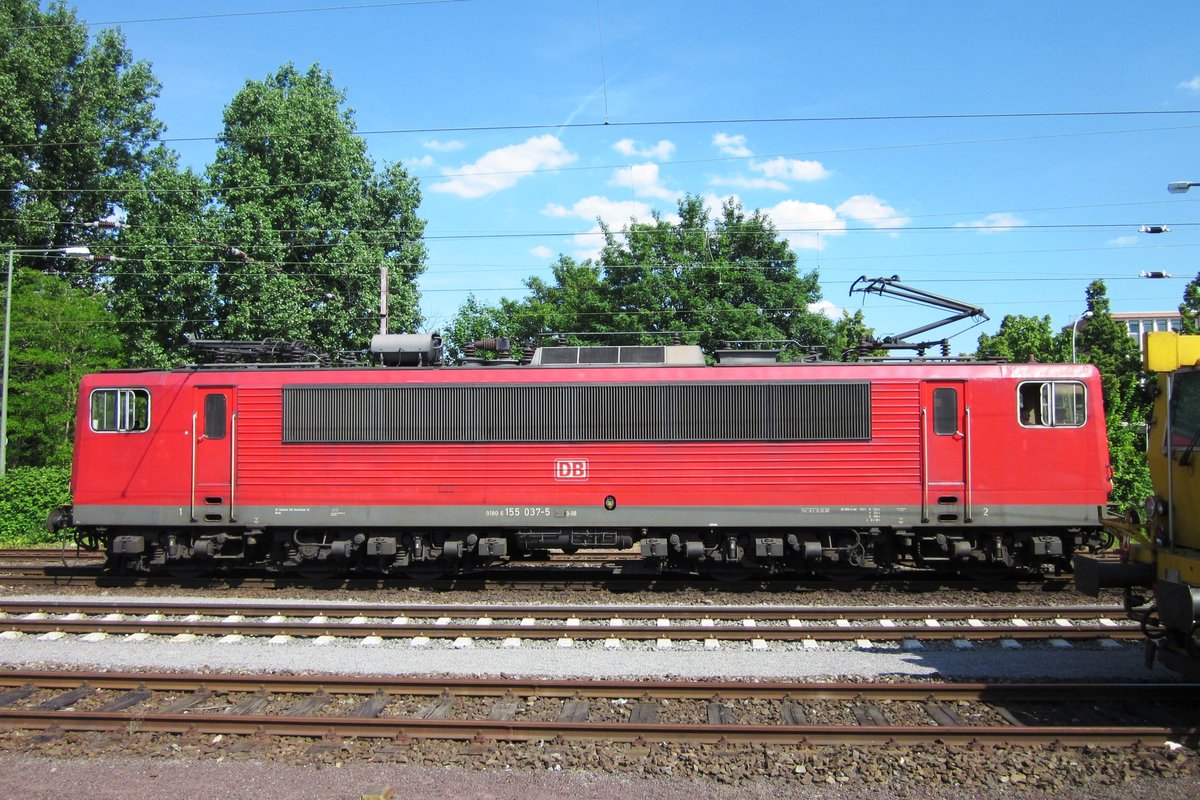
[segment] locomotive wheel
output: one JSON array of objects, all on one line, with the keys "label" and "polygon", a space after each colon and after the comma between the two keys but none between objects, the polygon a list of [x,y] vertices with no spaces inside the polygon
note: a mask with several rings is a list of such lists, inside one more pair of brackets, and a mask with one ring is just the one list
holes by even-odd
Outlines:
[{"label": "locomotive wheel", "polygon": [[430,562],[420,562],[401,569],[401,574],[411,580],[423,582],[429,582],[443,578],[450,572],[450,568],[441,562],[434,561]]},{"label": "locomotive wheel", "polygon": [[735,582],[747,580],[754,576],[756,571],[749,567],[740,563],[716,562],[708,562],[704,568],[704,573],[715,580],[723,582]]},{"label": "locomotive wheel", "polygon": [[859,581],[867,576],[867,570],[859,566],[834,562],[820,565],[815,572],[831,581],[844,582]]},{"label": "locomotive wheel", "polygon": [[303,564],[297,567],[295,571],[300,576],[306,580],[317,582],[333,580],[341,577],[342,570],[336,565],[325,563],[317,563],[313,564]]},{"label": "locomotive wheel", "polygon": [[959,567],[959,574],[966,578],[974,580],[997,581],[1003,580],[1013,577],[1017,571],[1016,567],[999,562],[991,561],[987,562],[970,562]]},{"label": "locomotive wheel", "polygon": [[167,562],[164,567],[167,574],[177,580],[194,580],[206,576],[210,570],[210,565],[199,562],[193,559],[175,559]]}]

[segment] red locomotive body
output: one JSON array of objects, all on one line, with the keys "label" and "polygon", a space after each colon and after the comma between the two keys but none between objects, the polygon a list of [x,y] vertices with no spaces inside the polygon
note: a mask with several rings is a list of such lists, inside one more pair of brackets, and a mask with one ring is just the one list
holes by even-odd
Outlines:
[{"label": "red locomotive body", "polygon": [[735,575],[756,571],[879,568],[905,562],[954,568],[1068,563],[1074,549],[1095,543],[1108,490],[1106,441],[1098,372],[1091,366],[954,362],[753,364],[705,366],[696,348],[604,348],[613,363],[601,364],[589,348],[543,348],[532,365],[391,368],[209,367],[157,372],[117,371],[88,376],[81,385],[70,510],[58,518],[128,568],[186,570],[228,563],[265,563],[284,569],[439,573],[549,549],[640,546],[648,566]]}]

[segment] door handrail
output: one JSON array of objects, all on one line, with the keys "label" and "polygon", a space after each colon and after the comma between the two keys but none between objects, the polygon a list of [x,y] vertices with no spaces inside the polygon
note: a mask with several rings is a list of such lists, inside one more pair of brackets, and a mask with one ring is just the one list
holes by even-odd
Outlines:
[{"label": "door handrail", "polygon": [[234,507],[235,503],[236,481],[237,425],[238,412],[234,411],[231,416],[230,423],[230,478],[229,501],[229,522],[236,522]]},{"label": "door handrail", "polygon": [[191,434],[191,466],[189,500],[190,504],[189,513],[190,522],[194,523],[197,522],[195,508],[197,465],[197,428],[198,414],[194,411],[192,415]]},{"label": "door handrail", "polygon": [[973,521],[971,510],[972,476],[972,425],[971,410],[969,405],[964,405],[964,411],[966,423],[965,428],[965,477],[963,494],[964,498],[964,522],[969,523]]},{"label": "door handrail", "polygon": [[923,403],[920,409],[921,418],[919,443],[920,449],[921,493],[921,523],[929,523],[927,507],[929,488],[929,483],[927,433],[927,409]]}]

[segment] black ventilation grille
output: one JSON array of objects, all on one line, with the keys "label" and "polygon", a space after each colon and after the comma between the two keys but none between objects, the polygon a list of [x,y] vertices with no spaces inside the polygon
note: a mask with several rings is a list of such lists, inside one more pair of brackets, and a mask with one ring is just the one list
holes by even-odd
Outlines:
[{"label": "black ventilation grille", "polygon": [[283,392],[283,443],[288,444],[333,443],[555,443],[748,441],[753,442],[825,441],[864,441],[870,439],[870,383],[864,382],[771,383],[448,386],[346,386],[284,387]]},{"label": "black ventilation grille", "polygon": [[577,347],[569,346],[542,348],[540,352],[540,364],[562,366],[567,365],[661,364],[666,363],[666,347],[653,345],[647,346],[636,345],[634,346],[589,346]]}]

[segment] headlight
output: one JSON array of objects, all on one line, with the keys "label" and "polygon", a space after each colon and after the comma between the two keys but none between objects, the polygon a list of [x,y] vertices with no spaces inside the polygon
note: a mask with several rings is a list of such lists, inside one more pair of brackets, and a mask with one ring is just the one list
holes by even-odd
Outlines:
[{"label": "headlight", "polygon": [[1164,517],[1168,514],[1169,508],[1167,501],[1156,496],[1151,496],[1146,499],[1145,504],[1145,509],[1148,517]]}]

